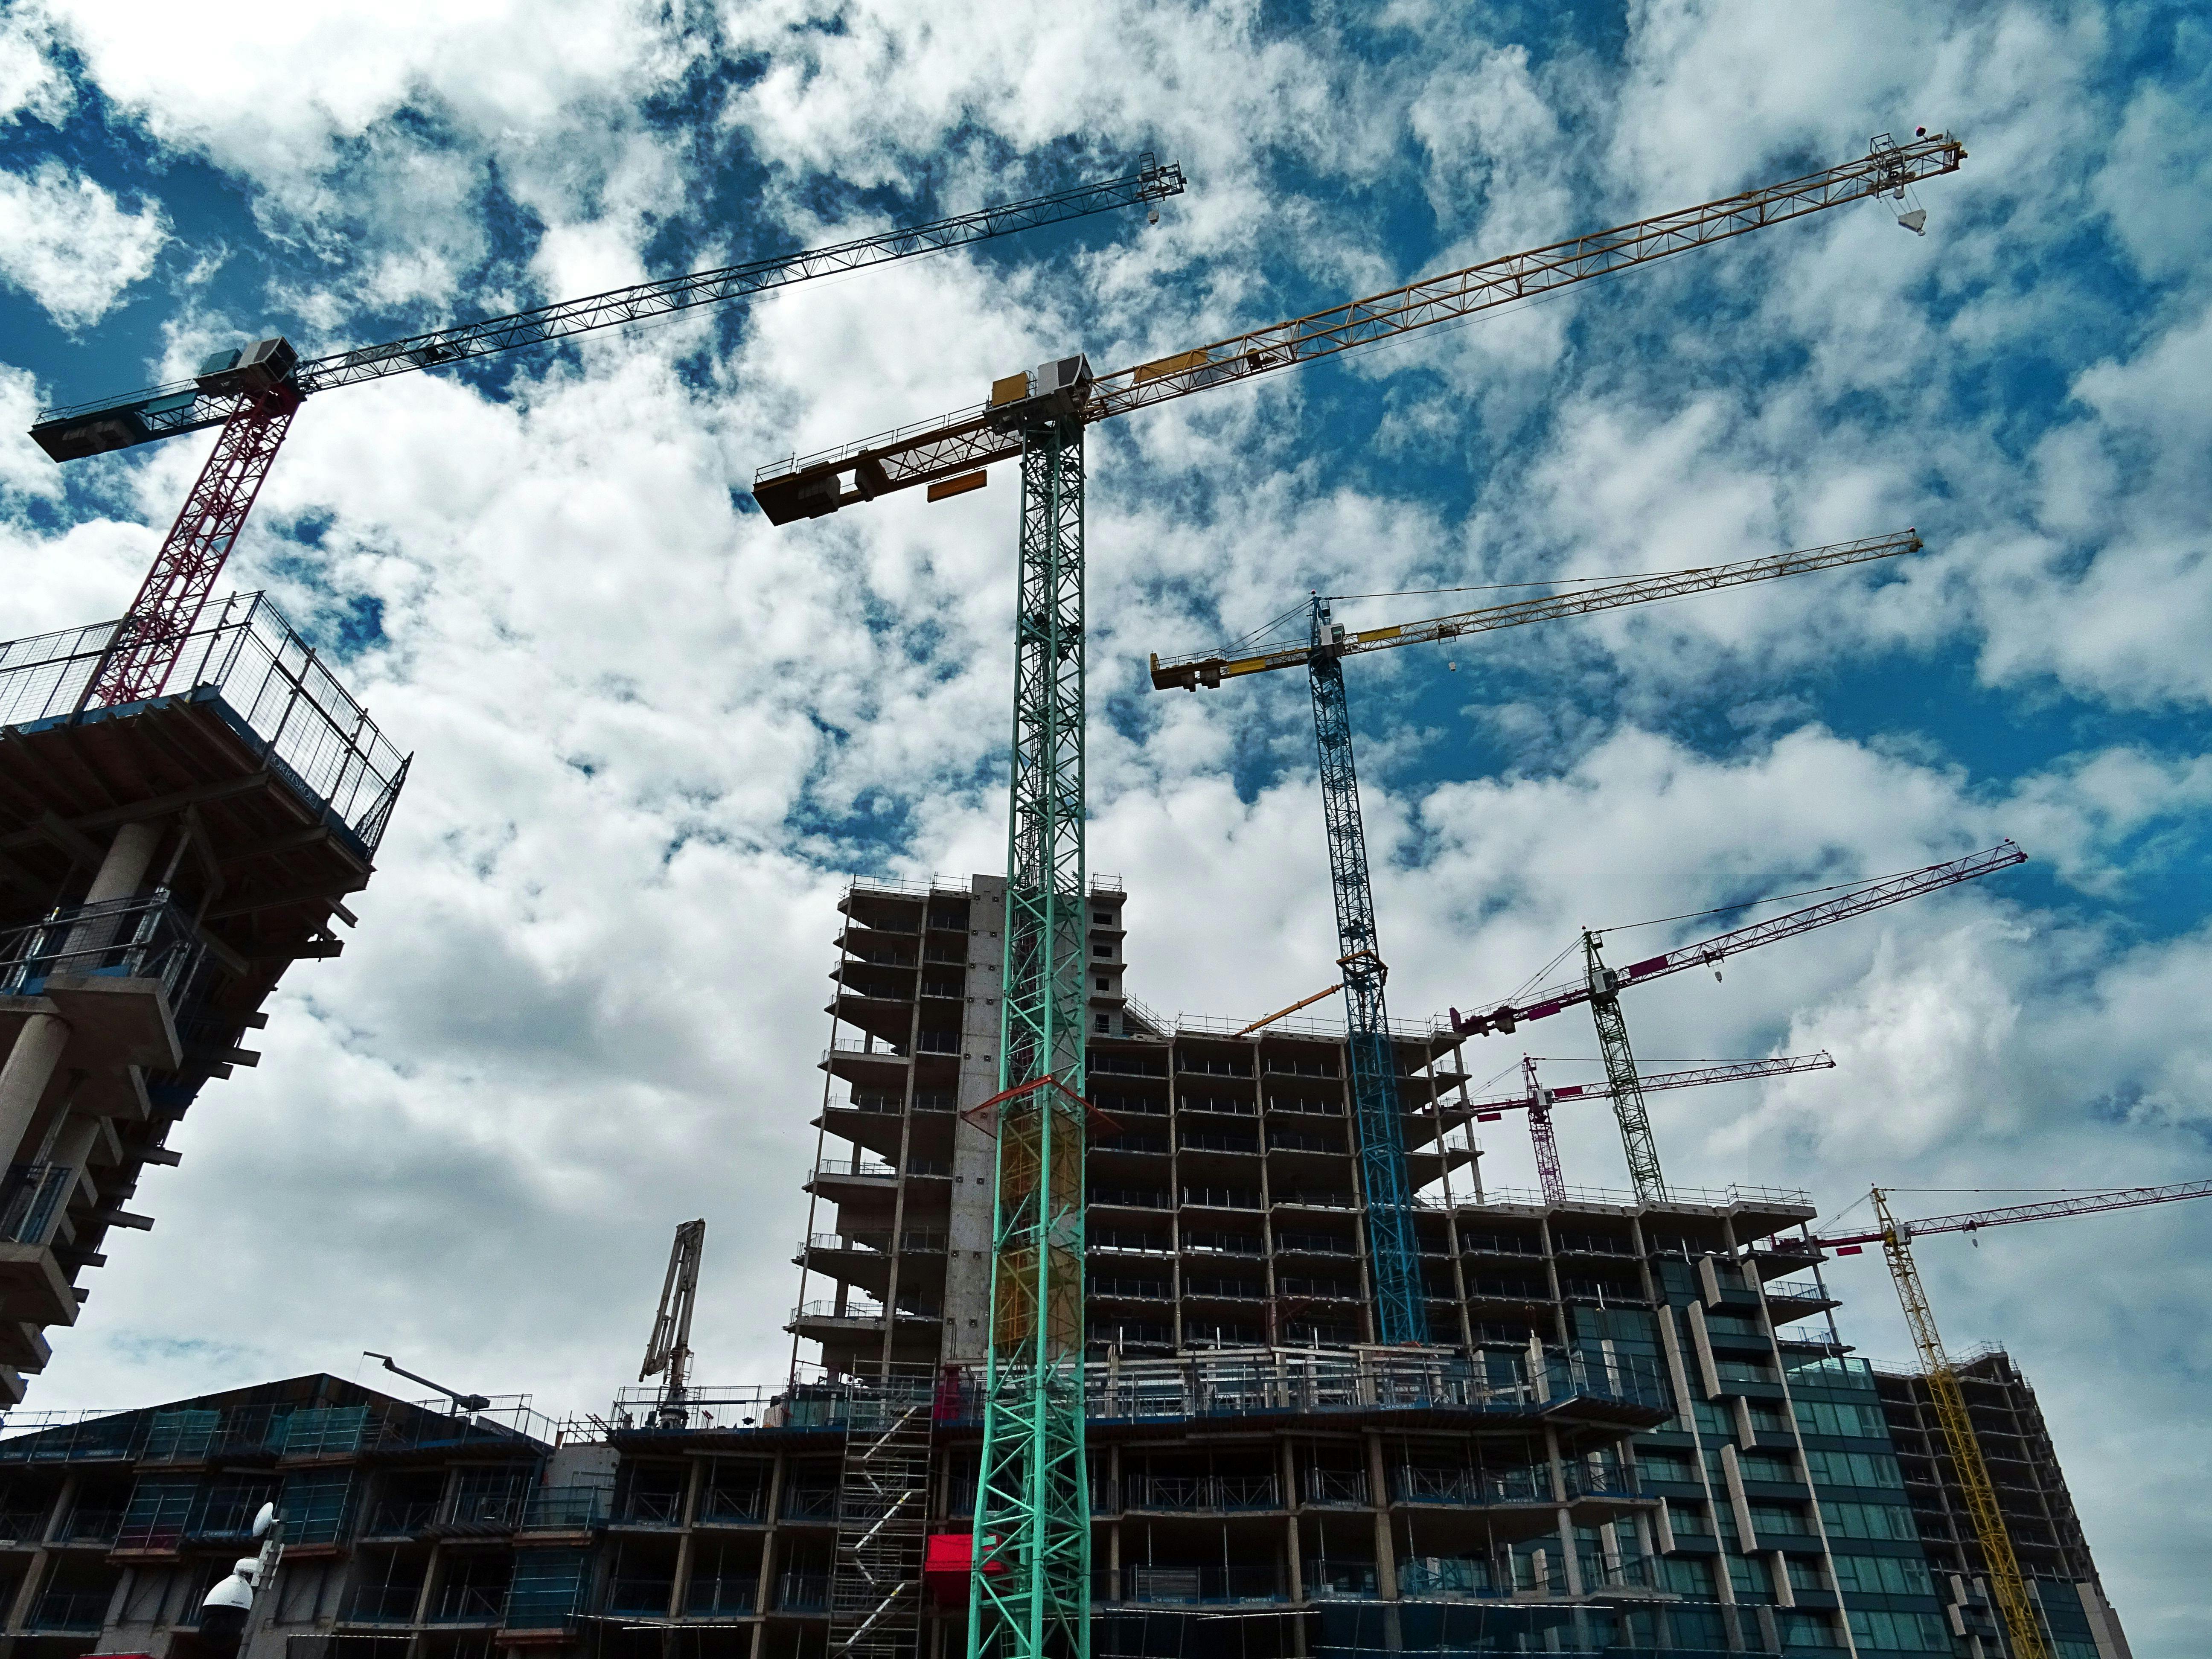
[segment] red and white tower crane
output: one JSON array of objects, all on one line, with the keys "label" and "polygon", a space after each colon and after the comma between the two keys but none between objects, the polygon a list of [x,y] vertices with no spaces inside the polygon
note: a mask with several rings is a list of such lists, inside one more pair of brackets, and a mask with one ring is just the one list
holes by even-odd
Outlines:
[{"label": "red and white tower crane", "polygon": [[1981,853],[1869,881],[1837,897],[1662,953],[1617,970],[1606,966],[1600,955],[1604,930],[1584,929],[1581,937],[1584,970],[1577,979],[1551,986],[1521,1002],[1509,1000],[1485,1013],[1465,1015],[1451,1010],[1452,1030],[1459,1036],[1510,1035],[1519,1025],[1583,1003],[1590,1005],[1635,1192],[1645,1202],[1664,1201],[1667,1191],[1643,1097],[1649,1085],[1638,1076],[1618,995],[1621,990],[1692,968],[1717,965],[1729,957],[2025,862],[2027,855],[2008,840]]},{"label": "red and white tower crane", "polygon": [[161,695],[305,398],[315,393],[770,292],[801,283],[1178,194],[1186,187],[1179,165],[1158,166],[1148,154],[1134,173],[833,245],[643,284],[302,361],[289,341],[276,337],[211,356],[191,380],[43,412],[29,434],[57,463],[73,460],[220,426],[216,444],[91,678],[80,708],[114,706]]}]

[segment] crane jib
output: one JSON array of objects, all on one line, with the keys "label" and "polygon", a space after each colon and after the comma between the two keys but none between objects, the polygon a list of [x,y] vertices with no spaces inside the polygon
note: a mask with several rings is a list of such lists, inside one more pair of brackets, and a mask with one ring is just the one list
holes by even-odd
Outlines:
[{"label": "crane jib", "polygon": [[[1873,882],[1838,898],[1797,910],[1613,970],[1607,988],[1615,990],[1697,966],[1717,964],[1730,956],[2025,862],[2027,855],[2008,840],[1983,852]],[[1547,1017],[1590,1000],[1592,993],[1586,982],[1576,981],[1548,988],[1527,1005],[1504,1004],[1490,1012],[1468,1015],[1452,1010],[1453,1029],[1457,1036],[1510,1034],[1519,1024]]]},{"label": "crane jib", "polygon": [[[1136,173],[823,246],[612,290],[301,362],[292,373],[301,396],[443,364],[557,341],[599,330],[745,297],[829,276],[1182,193],[1186,184],[1178,163],[1158,164],[1147,155]],[[58,463],[225,424],[246,400],[204,372],[198,376],[130,394],[46,410],[31,429],[31,436]]]},{"label": "crane jib", "polygon": [[[1088,389],[1079,415],[1085,424],[1375,343],[1850,203],[1902,190],[1918,180],[1955,171],[1967,155],[1958,140],[1940,133],[1901,146],[1877,138],[1867,155],[1815,173],[1474,265],[1200,347],[1180,350],[1097,379]],[[772,524],[822,516],[884,493],[859,489],[856,469],[872,465],[894,489],[935,482],[990,459],[972,441],[979,410],[971,409],[841,447],[769,464],[757,473],[754,498]]]},{"label": "crane jib", "polygon": [[[1916,529],[1817,548],[1650,575],[1609,580],[1538,598],[1521,599],[1416,622],[1376,628],[1343,635],[1329,647],[1338,658],[1449,640],[1541,622],[1562,620],[1646,603],[1891,558],[1923,549]],[[1314,653],[1310,642],[1235,658],[1224,652],[1150,660],[1150,676],[1154,690],[1216,688],[1227,679],[1309,664]]]}]

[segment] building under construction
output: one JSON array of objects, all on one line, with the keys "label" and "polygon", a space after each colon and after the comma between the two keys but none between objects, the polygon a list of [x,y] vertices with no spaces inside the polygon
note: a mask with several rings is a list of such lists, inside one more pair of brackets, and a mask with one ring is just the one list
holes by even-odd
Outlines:
[{"label": "building under construction", "polygon": [[[1483,1185],[1459,1044],[1449,1031],[1393,1033],[1431,1349],[1381,1348],[1342,1037],[1322,1027],[1164,1019],[1128,996],[1119,884],[1089,890],[1087,1073],[1097,1116],[1086,1148],[1086,1324],[1092,1587],[1102,1652],[1188,1647],[1199,1621],[1254,1654],[1409,1646],[1500,1650],[1946,1651],[1996,1637],[1933,1572],[1954,1557],[1926,1547],[1878,1376],[1836,1340],[1816,1249],[1804,1241],[1815,1210],[1802,1193],[1673,1190],[1663,1203],[1576,1190],[1562,1203]],[[843,901],[817,1168],[793,1334],[818,1346],[826,1379],[878,1389],[937,1372],[931,1448],[915,1453],[911,1563],[939,1550],[939,1597],[902,1607],[871,1593],[900,1563],[818,1549],[806,1559],[848,1622],[838,1640],[918,1642],[936,1659],[960,1649],[959,1542],[977,1477],[971,1378],[984,1358],[992,1216],[989,1121],[972,1109],[995,1093],[1004,883],[979,876],[963,887],[854,884]],[[2087,1553],[2027,1559],[2031,1575],[2079,1607]],[[2103,1610],[2099,1659],[2125,1655],[2117,1621]]]},{"label": "building under construction", "polygon": [[407,768],[361,708],[264,597],[248,593],[210,606],[174,644],[175,661],[158,694],[104,706],[93,695],[126,631],[115,621],[0,645],[0,1144],[9,1164],[0,1197],[0,1401],[13,1404],[48,1358],[47,1327],[73,1323],[116,1232],[155,1224],[134,1203],[143,1169],[179,1162],[167,1137],[207,1082],[258,1060],[245,1042],[267,1022],[263,1005],[293,962],[339,954],[334,924],[353,921],[343,898],[364,886]]},{"label": "building under construction", "polygon": [[[1992,1346],[1960,1358],[1954,1369],[2009,1536],[2057,1659],[2129,1659],[2130,1649],[2106,1595],[2033,1389],[2004,1350]],[[1968,1638],[1971,1659],[2004,1653],[1986,1586],[1987,1567],[1923,1372],[1878,1367],[1875,1380],[1923,1547],[1950,1609],[1954,1631]]]},{"label": "building under construction", "polygon": [[[8,1437],[26,1464],[109,1462],[23,1489],[27,1562],[1,1639],[42,1652],[196,1653],[195,1548],[230,1548],[251,1487],[306,1526],[248,1632],[255,1658],[463,1659],[536,1647],[652,1659],[1082,1659],[1233,1649],[1241,1659],[1384,1651],[1978,1655],[1998,1642],[1960,1547],[1924,1544],[1877,1377],[1836,1336],[1802,1193],[1670,1187],[1661,1176],[1618,990],[2020,860],[2008,845],[1615,970],[1589,933],[1577,981],[1428,1031],[1389,1022],[1340,658],[1903,556],[1923,545],[1912,530],[1352,634],[1315,594],[1304,643],[1256,657],[1152,659],[1158,689],[1304,665],[1313,691],[1346,1028],[1160,1018],[1126,994],[1120,890],[1085,878],[1085,433],[1089,426],[1869,199],[1923,234],[1914,183],[1955,171],[1964,147],[1923,128],[1836,167],[1462,270],[1098,376],[1079,351],[994,380],[987,403],[761,470],[753,500],[772,524],[794,524],[917,487],[942,500],[1019,457],[1021,499],[1009,876],[909,889],[856,883],[845,897],[789,1378],[771,1390],[714,1394],[689,1383],[684,1349],[701,1236],[681,1231],[646,1370],[665,1378],[585,1426],[478,1434],[482,1399],[458,1395],[435,1428],[318,1379]],[[215,354],[190,381],[46,411],[33,436],[62,461],[220,426],[217,443],[127,618],[0,649],[0,1133],[12,1150],[0,1230],[0,1396],[44,1360],[43,1327],[73,1317],[109,1229],[152,1224],[119,1206],[204,1081],[254,1058],[242,1043],[289,962],[334,954],[407,769],[277,616],[252,597],[207,611],[211,586],[305,398],[1121,206],[1156,205],[1182,184],[1147,155],[1134,174],[980,213],[306,360],[279,337]],[[1595,1018],[1635,1196],[1568,1190],[1540,1144],[1540,1192],[1485,1190],[1461,1044],[1586,1001]],[[2049,1646],[2087,1630],[2102,1659],[2125,1650],[2070,1560],[2029,1553]],[[2005,1553],[1925,1307],[1917,1329],[1984,1536]],[[2010,1570],[1995,1575],[2021,1659],[2040,1659]],[[1546,1136],[1552,1100],[1529,1067],[1529,1122]]]},{"label": "building under construction", "polygon": [[[1393,1650],[1632,1655],[2004,1655],[1915,1377],[1875,1370],[1838,1341],[1802,1194],[1741,1188],[1646,1202],[1576,1189],[1563,1201],[1484,1187],[1454,1037],[1405,1031],[1396,1040],[1431,1346],[1378,1346],[1341,1038],[1322,1029],[1163,1019],[1126,995],[1122,892],[1102,882],[1089,892],[1091,1062],[1100,1109],[1088,1154],[1087,1503],[1096,1654],[1271,1658]],[[416,1406],[330,1377],[307,1377],[117,1414],[10,1415],[0,1436],[0,1638],[20,1659],[110,1652],[205,1659],[198,1608],[267,1500],[285,1516],[288,1546],[242,1659],[490,1659],[538,1651],[592,1659],[949,1659],[963,1652],[981,1425],[991,1194],[987,1129],[969,1109],[990,1096],[1002,883],[979,876],[964,887],[853,884],[833,962],[823,1130],[793,1333],[810,1352],[776,1384],[725,1390],[676,1380],[621,1393],[610,1414],[556,1424],[514,1400]],[[2127,1659],[2027,1386],[2000,1354],[1965,1366],[1976,1419],[2057,1659]]]}]

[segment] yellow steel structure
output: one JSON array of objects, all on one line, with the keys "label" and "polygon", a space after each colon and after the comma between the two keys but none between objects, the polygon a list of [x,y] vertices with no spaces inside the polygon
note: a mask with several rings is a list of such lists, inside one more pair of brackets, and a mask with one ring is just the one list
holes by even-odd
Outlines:
[{"label": "yellow steel structure", "polygon": [[1249,1036],[1295,1012],[1339,992],[1342,988],[1340,983],[1332,985],[1301,999],[1257,1020],[1232,1034],[1236,1038]]},{"label": "yellow steel structure", "polygon": [[2051,1659],[2036,1611],[2030,1601],[1954,1369],[1946,1353],[1910,1247],[1910,1231],[1895,1222],[1883,1190],[1875,1187],[1871,1194],[1882,1247],[1929,1384],[1929,1391],[1982,1550],[1990,1589],[2004,1621],[2012,1659]]}]

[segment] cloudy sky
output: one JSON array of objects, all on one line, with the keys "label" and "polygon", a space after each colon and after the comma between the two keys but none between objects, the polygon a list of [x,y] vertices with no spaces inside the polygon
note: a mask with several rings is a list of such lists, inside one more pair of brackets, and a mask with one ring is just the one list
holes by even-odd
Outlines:
[{"label": "cloudy sky", "polygon": [[[1508,992],[1588,923],[1619,925],[2021,842],[2025,868],[1640,994],[1629,1017],[1650,1060],[1830,1049],[1836,1072],[1654,1101],[1671,1177],[1804,1187],[1835,1213],[1869,1185],[1986,1191],[2209,1175],[2207,656],[2212,36],[2185,6],[1638,3],[1053,8],[867,0],[517,0],[207,9],[19,0],[0,10],[0,548],[9,638],[118,613],[204,458],[204,435],[58,471],[20,435],[37,409],[184,374],[208,349],[281,331],[311,353],[843,236],[1121,171],[1145,149],[1183,163],[1192,186],[1149,230],[1134,213],[805,288],[765,304],[316,398],[299,419],[229,576],[276,592],[416,765],[344,958],[295,969],[272,1007],[264,1065],[209,1091],[140,1190],[160,1229],[120,1244],[30,1404],[123,1406],[394,1351],[435,1376],[587,1410],[635,1373],[673,1223],[708,1215],[702,1376],[764,1379],[783,1363],[837,893],[848,873],[961,876],[1001,862],[1015,480],[932,507],[915,495],[777,532],[745,495],[759,465],[977,400],[994,375],[1075,348],[1113,368],[1419,276],[1838,162],[1920,124],[1960,133],[1972,159],[1924,190],[1924,240],[1866,204],[1345,362],[1142,414],[1091,436],[1091,868],[1127,880],[1134,991],[1157,1008],[1252,1016],[1325,983],[1334,951],[1305,692],[1292,675],[1194,696],[1148,692],[1144,654],[1210,646],[1322,591],[1368,594],[1693,565],[1917,526],[1929,550],[1908,562],[1358,662],[1351,679],[1395,1011],[1407,1019]],[[1952,1345],[2008,1344],[2038,1385],[2110,1588],[2145,1659],[2204,1651],[2212,1208],[2185,1206],[1927,1245],[1923,1259]],[[1909,1352],[1883,1273],[1866,1259],[1838,1267],[1847,1337],[1889,1360]],[[1571,1180],[1624,1186],[1618,1142],[1587,1115],[1563,1126]],[[1593,1074],[1576,1016],[1528,1034],[1559,1081]],[[1413,618],[1467,601],[1406,596],[1343,605],[1354,624]],[[1533,1179],[1512,1124],[1492,1138],[1492,1182]],[[2005,1200],[1933,1190],[1900,1200],[1917,1213]],[[1490,1039],[1477,1074],[1514,1062],[1520,1042]]]}]

